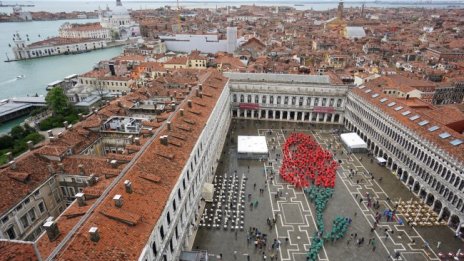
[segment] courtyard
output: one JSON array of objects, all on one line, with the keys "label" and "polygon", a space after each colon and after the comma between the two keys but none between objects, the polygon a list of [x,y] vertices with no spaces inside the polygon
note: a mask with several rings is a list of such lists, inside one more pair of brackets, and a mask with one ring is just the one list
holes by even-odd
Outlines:
[{"label": "courtyard", "polygon": [[[206,211],[197,232],[193,248],[207,250],[211,260],[238,260],[263,260],[264,256],[271,260],[305,260],[310,246],[311,238],[316,233],[315,211],[314,204],[308,201],[303,191],[280,179],[278,174],[281,163],[280,149],[286,138],[293,132],[301,132],[312,136],[321,146],[332,151],[339,165],[334,193],[324,213],[324,219],[326,230],[330,229],[332,220],[337,216],[343,216],[353,220],[344,238],[333,242],[326,242],[319,254],[319,260],[393,260],[396,254],[398,260],[439,260],[438,253],[457,252],[463,245],[450,229],[444,225],[425,227],[418,226],[412,227],[405,223],[401,224],[394,220],[381,219],[374,231],[370,230],[374,226],[376,212],[382,213],[387,209],[393,209],[397,201],[420,201],[401,182],[391,171],[379,165],[366,154],[348,154],[341,144],[337,134],[332,129],[335,125],[318,126],[302,124],[277,122],[243,121],[233,121],[226,141],[218,168],[215,175],[216,201],[206,204]],[[242,160],[237,158],[237,135],[256,135],[265,136],[270,152],[268,160]],[[267,246],[255,246],[254,241],[248,238],[248,231],[252,228],[258,229],[261,235],[266,234]],[[380,206],[376,209],[367,206],[366,200],[359,201],[368,193]],[[364,237],[365,243],[357,246],[356,240]],[[274,240],[280,241],[279,249],[272,247]],[[375,247],[367,242],[376,241]],[[404,221],[401,211],[397,215]],[[221,211],[212,211],[218,208],[218,201]],[[222,189],[223,195],[218,195]],[[275,146],[277,150],[270,150]]]}]

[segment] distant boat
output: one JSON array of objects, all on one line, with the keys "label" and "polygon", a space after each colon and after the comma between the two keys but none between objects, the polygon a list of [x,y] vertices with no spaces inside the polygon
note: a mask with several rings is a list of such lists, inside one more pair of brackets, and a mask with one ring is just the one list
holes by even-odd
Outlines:
[{"label": "distant boat", "polygon": [[304,4],[294,4],[294,6],[304,6]]},{"label": "distant boat", "polygon": [[25,75],[20,75],[15,77],[17,78],[15,79],[21,79],[25,78]]}]

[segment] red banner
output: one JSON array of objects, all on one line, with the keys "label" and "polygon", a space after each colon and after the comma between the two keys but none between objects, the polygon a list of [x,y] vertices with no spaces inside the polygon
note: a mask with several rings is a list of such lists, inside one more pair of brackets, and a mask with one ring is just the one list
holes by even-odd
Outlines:
[{"label": "red banner", "polygon": [[259,109],[259,104],[255,103],[240,103],[239,106],[240,109],[257,110]]},{"label": "red banner", "polygon": [[313,112],[328,113],[333,113],[335,111],[334,107],[327,107],[315,106],[313,110]]}]

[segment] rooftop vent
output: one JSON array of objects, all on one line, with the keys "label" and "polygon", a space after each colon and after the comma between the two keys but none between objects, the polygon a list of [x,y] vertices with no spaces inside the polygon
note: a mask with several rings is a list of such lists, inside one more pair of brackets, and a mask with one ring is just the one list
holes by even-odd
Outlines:
[{"label": "rooftop vent", "polygon": [[180,116],[184,116],[184,109],[180,109],[179,112],[180,110]]},{"label": "rooftop vent", "polygon": [[430,121],[424,120],[420,122],[419,121],[418,125],[423,126],[427,125],[429,122]]},{"label": "rooftop vent", "polygon": [[188,100],[187,103],[189,108],[192,108],[192,100]]},{"label": "rooftop vent", "polygon": [[401,114],[404,116],[406,116],[410,114],[412,112],[408,111],[406,111]]},{"label": "rooftop vent", "polygon": [[60,234],[60,232],[56,222],[51,220],[48,220],[43,226],[46,231],[48,237],[51,242],[55,241],[57,239]]},{"label": "rooftop vent", "polygon": [[133,139],[135,140],[134,141],[136,145],[140,145],[140,139],[141,138],[137,137]]},{"label": "rooftop vent", "polygon": [[114,196],[113,199],[115,203],[115,206],[119,208],[122,207],[123,204],[122,195],[118,194]]},{"label": "rooftop vent", "polygon": [[463,141],[459,139],[455,139],[450,142],[450,144],[454,145],[452,146],[457,146],[463,143]]},{"label": "rooftop vent", "polygon": [[447,132],[442,132],[444,133],[439,134],[439,136],[441,139],[445,139],[451,136],[452,135]]},{"label": "rooftop vent", "polygon": [[96,242],[98,242],[100,238],[98,231],[98,228],[96,227],[91,227],[89,230],[90,237],[91,241]]},{"label": "rooftop vent", "polygon": [[53,137],[53,132],[54,131],[51,130],[47,131],[49,137]]},{"label": "rooftop vent", "polygon": [[126,193],[130,193],[129,194],[133,192],[132,189],[132,182],[131,184],[130,180],[125,180],[124,183]]},{"label": "rooftop vent", "polygon": [[84,165],[82,164],[79,164],[78,166],[80,176],[81,175],[85,174]]}]

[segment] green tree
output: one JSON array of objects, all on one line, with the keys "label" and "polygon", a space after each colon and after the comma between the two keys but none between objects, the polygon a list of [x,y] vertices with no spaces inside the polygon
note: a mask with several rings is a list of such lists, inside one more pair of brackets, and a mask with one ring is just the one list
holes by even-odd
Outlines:
[{"label": "green tree", "polygon": [[55,87],[47,93],[47,95],[45,99],[47,104],[52,110],[55,115],[62,115],[67,113],[69,109],[70,105],[69,104],[68,99],[64,93],[63,89],[59,87]]}]

